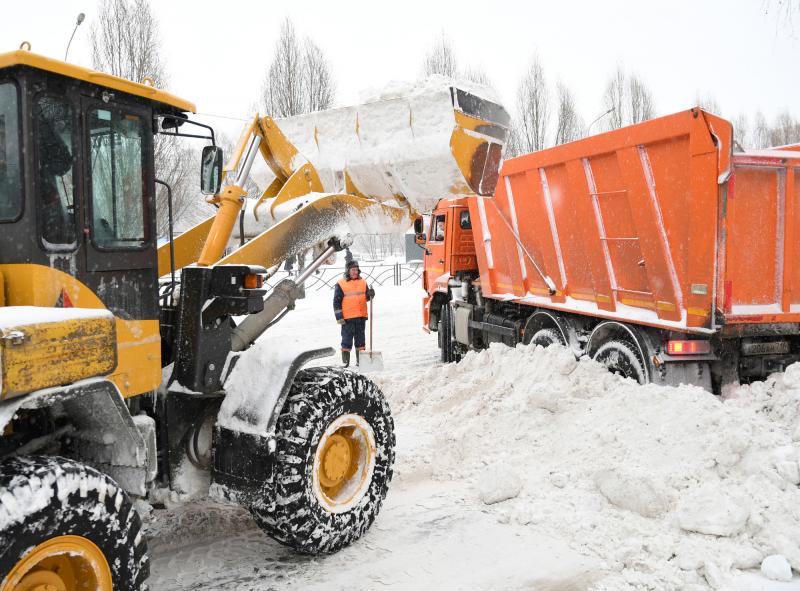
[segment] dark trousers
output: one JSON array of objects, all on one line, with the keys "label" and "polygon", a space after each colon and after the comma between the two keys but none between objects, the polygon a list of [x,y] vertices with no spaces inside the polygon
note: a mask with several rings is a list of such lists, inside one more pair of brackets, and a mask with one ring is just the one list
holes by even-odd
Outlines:
[{"label": "dark trousers", "polygon": [[363,350],[365,347],[365,336],[366,318],[353,318],[345,321],[341,328],[341,334],[342,338],[341,345],[342,350],[347,351],[351,350],[354,340],[356,349]]}]

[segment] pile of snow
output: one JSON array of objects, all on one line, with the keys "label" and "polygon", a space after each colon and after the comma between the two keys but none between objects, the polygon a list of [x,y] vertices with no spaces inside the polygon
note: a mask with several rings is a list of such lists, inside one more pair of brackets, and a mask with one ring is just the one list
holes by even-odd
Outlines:
[{"label": "pile of snow", "polygon": [[488,351],[468,354],[461,363],[435,367],[403,379],[398,373],[378,382],[391,396],[393,411],[419,424],[418,429],[431,434],[410,457],[401,458],[396,469],[401,479],[430,478],[437,481],[471,482],[475,501],[493,505],[499,519],[528,525],[547,535],[568,539],[571,547],[584,556],[598,558],[604,573],[592,589],[616,589],[639,585],[649,589],[679,589],[686,585],[719,588],[734,585],[740,570],[761,569],[767,577],[785,581],[787,566],[800,572],[800,498],[798,462],[800,455],[800,363],[764,382],[734,389],[724,401],[696,387],[666,388],[652,385],[643,387],[608,373],[605,368],[586,358],[577,361],[567,349],[493,345]]},{"label": "pile of snow", "polygon": [[[785,582],[800,565],[800,491],[797,486],[800,436],[800,364],[765,381],[730,389],[722,399],[697,388],[643,387],[615,377],[588,359],[577,361],[564,349],[493,347],[449,366],[439,363],[435,336],[420,331],[420,285],[375,288],[375,343],[384,356],[386,370],[371,375],[388,397],[395,421],[397,441],[395,474],[382,512],[363,539],[332,557],[301,558],[261,533],[243,509],[205,501],[153,513],[148,522],[153,561],[150,587],[166,591],[209,589],[491,589],[682,590],[787,591],[800,589],[800,578]],[[338,346],[339,327],[333,320],[331,291],[309,292],[294,311],[267,333],[270,339],[298,339],[312,346]],[[262,372],[241,383],[255,387],[266,378]]]}]

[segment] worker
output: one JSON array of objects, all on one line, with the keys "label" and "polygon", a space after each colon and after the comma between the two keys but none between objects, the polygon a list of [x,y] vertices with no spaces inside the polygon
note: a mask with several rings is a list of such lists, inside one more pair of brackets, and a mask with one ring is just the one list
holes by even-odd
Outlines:
[{"label": "worker", "polygon": [[334,293],[333,307],[336,319],[341,326],[341,346],[342,362],[344,367],[348,367],[350,362],[350,353],[354,342],[356,351],[356,367],[360,363],[359,354],[365,350],[365,329],[368,316],[367,302],[374,298],[375,293],[374,289],[368,286],[365,280],[361,277],[358,261],[352,260],[346,264],[344,275],[337,283]]}]

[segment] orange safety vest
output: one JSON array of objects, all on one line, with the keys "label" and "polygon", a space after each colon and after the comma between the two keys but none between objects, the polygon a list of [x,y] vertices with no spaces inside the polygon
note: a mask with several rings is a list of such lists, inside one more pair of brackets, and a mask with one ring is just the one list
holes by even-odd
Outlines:
[{"label": "orange safety vest", "polygon": [[343,278],[337,282],[343,293],[342,308],[342,316],[345,320],[353,318],[368,317],[366,297],[367,285],[365,280],[360,278],[351,280]]}]

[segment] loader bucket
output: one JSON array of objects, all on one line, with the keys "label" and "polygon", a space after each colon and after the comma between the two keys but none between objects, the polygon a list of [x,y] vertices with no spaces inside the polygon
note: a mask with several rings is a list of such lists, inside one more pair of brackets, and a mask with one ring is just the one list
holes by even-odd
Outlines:
[{"label": "loader bucket", "polygon": [[418,212],[430,211],[441,197],[455,195],[492,195],[497,180],[502,150],[508,133],[509,116],[502,106],[437,78],[436,80],[359,105],[277,120],[284,134],[298,149],[300,155],[309,160],[318,173],[324,192],[347,193],[410,206]]}]

